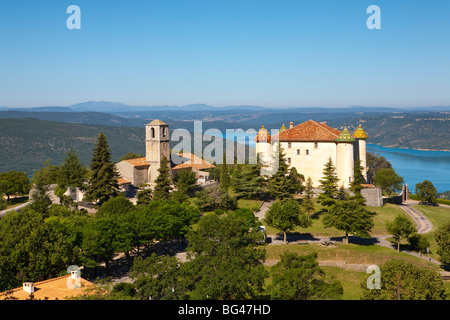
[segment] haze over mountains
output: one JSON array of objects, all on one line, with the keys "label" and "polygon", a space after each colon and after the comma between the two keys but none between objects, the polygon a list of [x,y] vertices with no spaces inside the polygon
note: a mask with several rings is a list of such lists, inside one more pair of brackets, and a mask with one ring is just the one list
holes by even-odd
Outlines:
[{"label": "haze over mountains", "polygon": [[355,111],[372,112],[402,112],[413,111],[417,112],[422,111],[450,111],[450,106],[409,107],[405,108],[385,107],[376,107],[350,106],[346,108],[320,107],[288,107],[272,107],[245,105],[230,106],[218,107],[205,104],[191,104],[183,106],[178,106],[164,105],[160,106],[156,105],[152,106],[133,106],[118,102],[98,101],[89,101],[67,106],[48,106],[24,108],[20,108],[1,106],[0,111],[11,110],[17,111],[40,112],[93,112],[116,113],[142,112],[163,111],[203,111],[210,112],[214,111],[219,112],[239,111],[237,112],[260,111],[282,112],[286,110],[300,112],[310,112],[317,113],[330,112],[335,113],[344,111],[349,112]]}]

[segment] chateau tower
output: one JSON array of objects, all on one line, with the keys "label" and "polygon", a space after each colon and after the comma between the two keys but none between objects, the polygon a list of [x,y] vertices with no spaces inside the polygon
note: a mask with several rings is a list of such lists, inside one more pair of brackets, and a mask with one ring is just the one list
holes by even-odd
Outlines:
[{"label": "chateau tower", "polygon": [[364,177],[364,178],[367,182],[367,170],[366,149],[366,140],[368,137],[364,130],[363,131],[362,127],[360,123],[358,127],[355,131],[353,135],[356,139],[356,142],[355,147],[356,147],[354,159],[356,163],[358,157],[359,157],[362,168],[363,166],[363,171],[362,173]]},{"label": "chateau tower", "polygon": [[263,124],[263,126],[259,131],[255,138],[256,144],[256,152],[258,156],[259,154],[260,160],[261,162],[267,165],[271,163],[272,159],[272,152],[271,137],[267,129],[265,129]]},{"label": "chateau tower", "polygon": [[353,145],[356,140],[346,127],[345,127],[336,140],[337,145],[336,152],[336,172],[338,177],[340,181],[339,186],[343,185],[345,189],[346,188],[350,187],[351,182],[353,182],[354,178],[354,150]]},{"label": "chateau tower", "polygon": [[148,172],[148,180],[152,184],[158,175],[158,171],[162,158],[165,157],[170,161],[170,154],[169,143],[170,139],[169,132],[169,125],[160,120],[157,119],[146,125],[146,153],[145,162],[150,165]]}]

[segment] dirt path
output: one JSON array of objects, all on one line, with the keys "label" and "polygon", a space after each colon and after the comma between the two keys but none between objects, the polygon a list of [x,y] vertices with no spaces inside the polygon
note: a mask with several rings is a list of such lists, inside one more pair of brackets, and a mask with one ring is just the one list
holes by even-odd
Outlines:
[{"label": "dirt path", "polygon": [[428,233],[432,230],[433,226],[430,220],[418,210],[411,206],[416,205],[420,202],[412,200],[408,200],[404,202],[398,206],[403,210],[414,220],[417,225],[417,232],[420,234]]}]

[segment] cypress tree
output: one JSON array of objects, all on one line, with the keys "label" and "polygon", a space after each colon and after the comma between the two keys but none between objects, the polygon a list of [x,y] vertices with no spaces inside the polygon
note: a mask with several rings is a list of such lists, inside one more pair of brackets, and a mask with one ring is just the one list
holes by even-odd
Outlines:
[{"label": "cypress tree", "polygon": [[158,170],[159,173],[157,178],[155,180],[156,185],[153,194],[153,200],[169,200],[171,196],[170,192],[172,189],[172,182],[170,176],[170,171],[167,158],[163,157],[161,160],[160,166]]},{"label": "cypress tree", "polygon": [[115,164],[111,162],[111,152],[108,144],[106,135],[100,132],[94,149],[90,167],[91,169],[91,175],[86,190],[86,199],[92,201],[96,201],[100,204],[117,195],[118,193],[118,184],[117,180],[119,177]]},{"label": "cypress tree", "polygon": [[226,152],[224,152],[223,155],[223,162],[221,166],[220,175],[220,187],[223,192],[228,192],[228,191],[230,184],[230,179],[228,171],[228,168],[226,160]]}]

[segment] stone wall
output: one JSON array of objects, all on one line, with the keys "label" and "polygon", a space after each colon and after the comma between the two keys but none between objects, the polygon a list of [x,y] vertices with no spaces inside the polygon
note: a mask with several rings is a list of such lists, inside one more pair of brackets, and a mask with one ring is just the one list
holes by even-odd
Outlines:
[{"label": "stone wall", "polygon": [[366,206],[382,207],[384,204],[382,196],[382,193],[380,188],[366,188],[361,190],[361,194],[366,200]]}]

